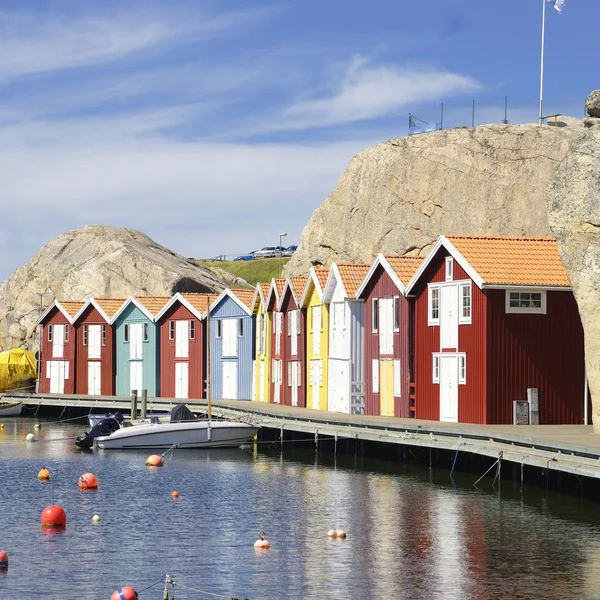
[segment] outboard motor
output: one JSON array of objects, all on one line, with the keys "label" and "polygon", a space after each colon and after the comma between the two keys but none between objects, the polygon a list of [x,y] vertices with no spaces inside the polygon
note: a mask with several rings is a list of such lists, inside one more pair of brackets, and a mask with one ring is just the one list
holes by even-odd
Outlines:
[{"label": "outboard motor", "polygon": [[120,423],[123,419],[122,414],[118,413],[116,415],[103,419],[93,427],[92,427],[90,431],[80,435],[77,437],[75,442],[78,447],[84,449],[88,449],[92,447],[94,439],[97,437],[109,435],[120,428]]}]

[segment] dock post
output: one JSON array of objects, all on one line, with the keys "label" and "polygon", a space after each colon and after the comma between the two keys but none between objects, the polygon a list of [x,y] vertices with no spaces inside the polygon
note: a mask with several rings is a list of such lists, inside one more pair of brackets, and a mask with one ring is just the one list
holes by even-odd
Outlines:
[{"label": "dock post", "polygon": [[147,389],[142,389],[141,404],[141,411],[140,418],[142,419],[146,419],[147,415]]},{"label": "dock post", "polygon": [[131,421],[133,421],[137,419],[137,390],[132,390],[131,393]]}]

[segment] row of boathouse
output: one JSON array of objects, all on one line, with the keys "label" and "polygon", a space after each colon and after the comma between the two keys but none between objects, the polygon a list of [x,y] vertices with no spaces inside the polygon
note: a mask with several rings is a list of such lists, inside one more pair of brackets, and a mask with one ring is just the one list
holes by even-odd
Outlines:
[{"label": "row of boathouse", "polygon": [[340,412],[486,424],[513,423],[515,402],[536,398],[535,419],[541,424],[584,424],[591,406],[585,372],[583,330],[577,306],[555,239],[441,235],[425,258],[378,255],[370,265],[333,263],[329,268],[311,268],[309,274],[257,284],[256,289],[226,289],[220,294],[176,294],[171,297],[90,298],[87,302],[54,301],[39,319],[41,345],[39,387],[41,393],[124,396],[146,388],[149,397],[243,399]]}]

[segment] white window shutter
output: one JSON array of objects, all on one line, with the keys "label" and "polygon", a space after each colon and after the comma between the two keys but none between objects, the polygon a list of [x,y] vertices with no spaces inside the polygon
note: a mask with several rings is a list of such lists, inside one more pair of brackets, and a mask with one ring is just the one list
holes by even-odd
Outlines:
[{"label": "white window shutter", "polygon": [[379,360],[373,358],[372,363],[372,393],[379,393]]},{"label": "white window shutter", "polygon": [[401,363],[399,359],[395,359],[393,362],[393,393],[394,397],[401,397]]}]

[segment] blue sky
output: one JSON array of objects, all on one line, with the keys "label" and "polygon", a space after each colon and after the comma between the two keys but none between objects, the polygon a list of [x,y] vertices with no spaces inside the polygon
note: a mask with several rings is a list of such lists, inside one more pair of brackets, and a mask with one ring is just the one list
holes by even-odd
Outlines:
[{"label": "blue sky", "polygon": [[[538,109],[541,0],[417,0],[320,0],[270,1],[238,0],[86,1],[0,0],[0,193],[5,215],[0,221],[0,278],[26,262],[43,244],[65,231],[95,222],[139,229],[184,256],[206,257],[224,253],[243,253],[278,241],[279,231],[288,231],[287,243],[297,243],[304,224],[334,186],[352,156],[369,145],[406,134],[408,112],[432,122],[438,120],[440,101],[444,101],[446,126],[470,124],[472,99],[476,102],[476,123],[501,121],[507,95],[510,122],[535,121]],[[548,5],[545,104],[547,111],[582,116],[584,98],[600,84],[597,65],[597,0],[571,0],[561,16]]]}]

